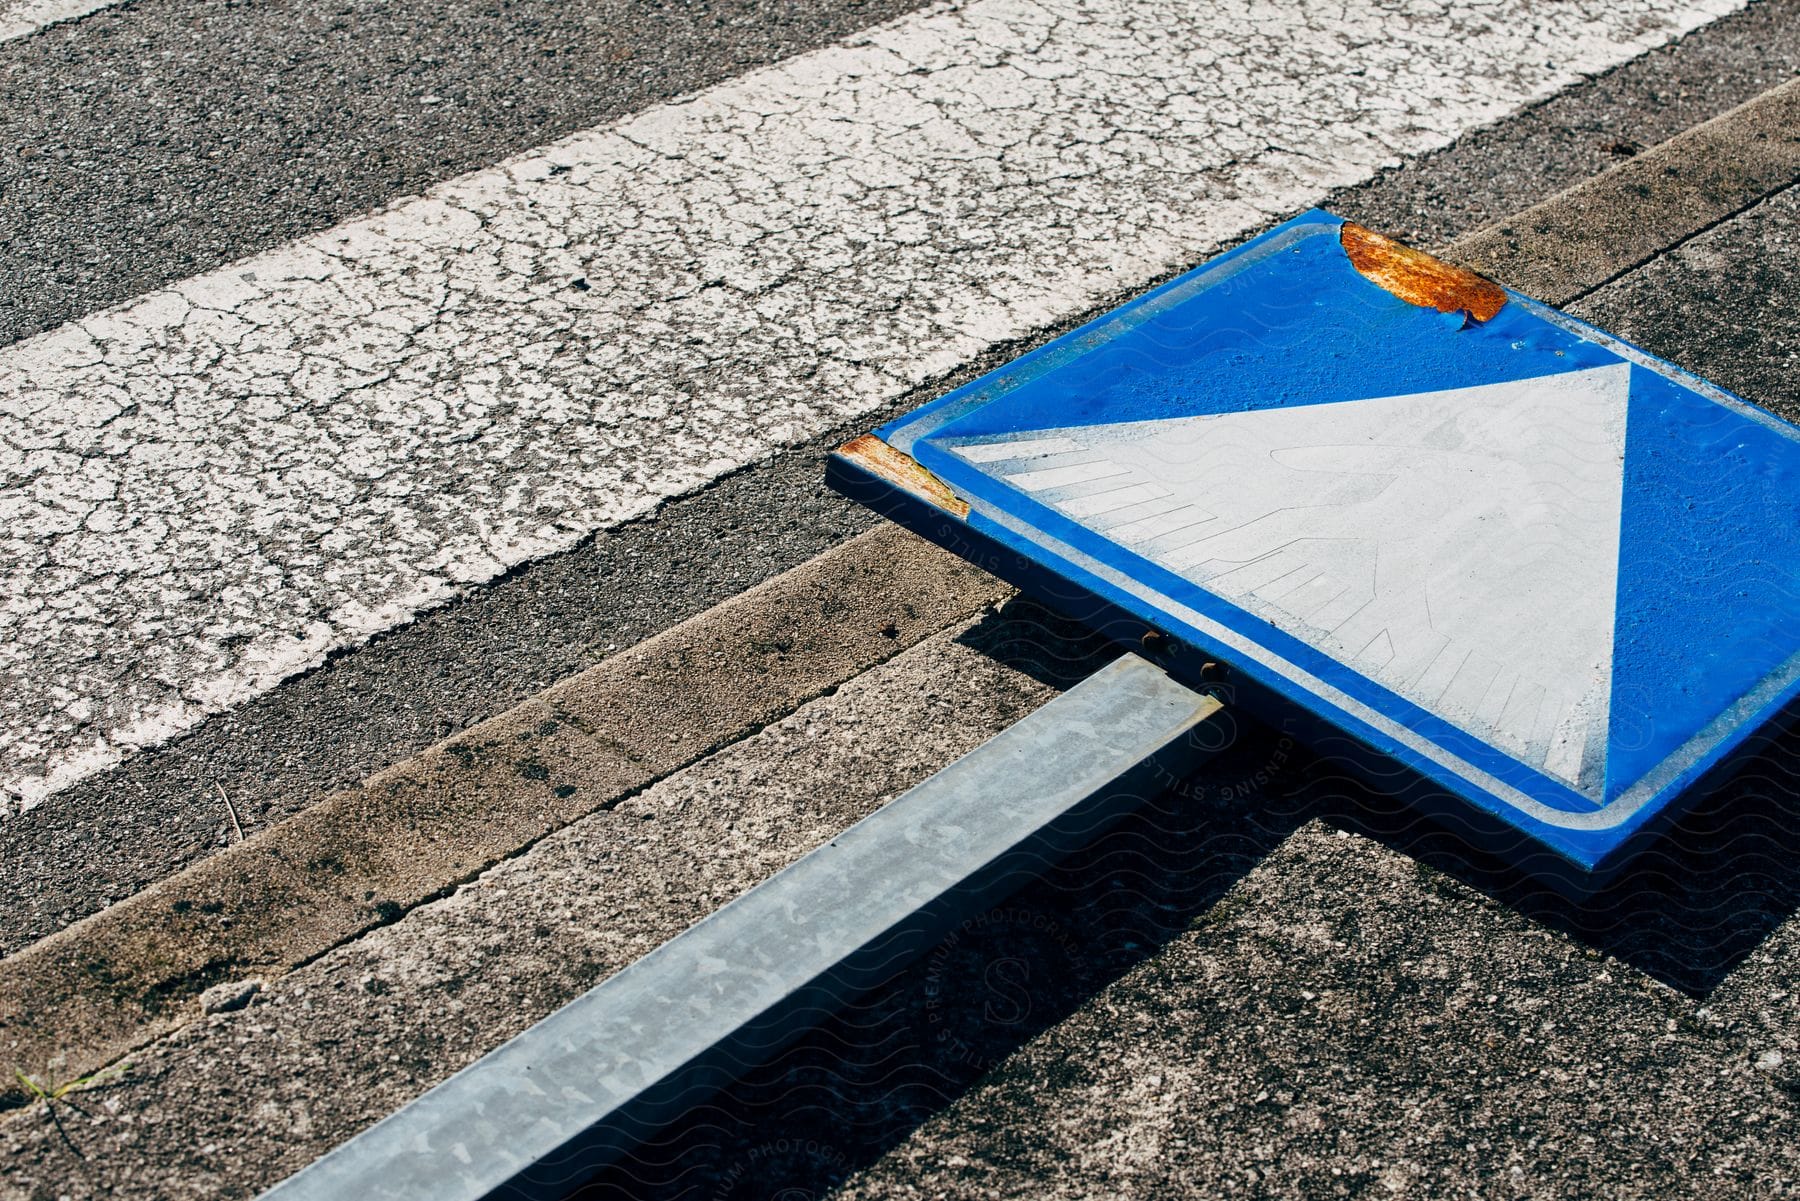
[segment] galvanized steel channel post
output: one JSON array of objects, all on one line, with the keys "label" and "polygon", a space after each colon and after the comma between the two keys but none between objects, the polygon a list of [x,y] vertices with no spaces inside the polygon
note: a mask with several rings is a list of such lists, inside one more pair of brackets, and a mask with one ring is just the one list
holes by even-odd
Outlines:
[{"label": "galvanized steel channel post", "polygon": [[1217,750],[1219,702],[1180,685],[1143,659],[1127,655],[375,1126],[264,1194],[271,1201],[460,1201],[554,1197],[787,1043],[831,1010],[886,978],[960,921],[996,901]]}]

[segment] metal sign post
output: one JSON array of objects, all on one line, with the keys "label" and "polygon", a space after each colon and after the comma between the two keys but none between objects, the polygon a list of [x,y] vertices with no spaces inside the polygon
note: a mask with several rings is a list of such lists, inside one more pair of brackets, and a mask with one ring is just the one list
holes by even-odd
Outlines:
[{"label": "metal sign post", "polygon": [[764,1062],[820,1018],[930,948],[961,921],[993,904],[1147,798],[1183,778],[1226,741],[1219,702],[1187,689],[1141,658],[1125,656],[405,1107],[264,1194],[271,1201],[473,1201],[478,1198],[555,1198],[755,1063]]}]

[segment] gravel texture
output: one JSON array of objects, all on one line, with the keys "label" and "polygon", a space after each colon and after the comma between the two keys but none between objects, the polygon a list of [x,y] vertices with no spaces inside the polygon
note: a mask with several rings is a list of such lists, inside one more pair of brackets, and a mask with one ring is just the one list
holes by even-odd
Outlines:
[{"label": "gravel texture", "polygon": [[1789,924],[1703,1005],[1406,857],[1322,823],[1308,823],[1164,948],[985,1076],[977,1085],[836,1193],[842,1198],[1344,1196],[1595,1198],[1663,1196],[1736,1198],[1792,1196],[1800,1181],[1800,1079],[1790,1066],[1800,1043],[1800,1008],[1793,965],[1800,930]]}]

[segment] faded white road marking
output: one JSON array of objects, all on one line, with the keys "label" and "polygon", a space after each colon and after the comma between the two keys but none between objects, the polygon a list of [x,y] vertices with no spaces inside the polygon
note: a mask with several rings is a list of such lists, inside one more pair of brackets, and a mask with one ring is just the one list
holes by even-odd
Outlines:
[{"label": "faded white road marking", "polygon": [[122,0],[0,0],[0,42],[25,36],[49,25],[78,18],[122,2]]},{"label": "faded white road marking", "polygon": [[984,0],[915,14],[855,39],[453,181],[418,198],[0,351],[0,783],[28,803],[455,594],[897,396],[988,347],[1093,306],[1326,193],[1739,7],[1735,0],[1494,0],[1489,5],[1189,3],[1184,0]]},{"label": "faded white road marking", "polygon": [[[1623,363],[1534,379],[1341,403],[1090,426],[1047,435],[1078,443],[1070,466],[1041,468],[1037,477],[1060,476],[1071,493],[1039,486],[1036,498],[1080,519],[1092,500],[1073,473],[1108,474],[1115,485],[1150,487],[1210,511],[1205,525],[1175,516],[1111,530],[1109,536],[1219,593],[1451,722],[1597,795],[1602,783],[1610,694],[1630,367]],[[1197,526],[1177,547],[1160,538],[1175,520]]]}]

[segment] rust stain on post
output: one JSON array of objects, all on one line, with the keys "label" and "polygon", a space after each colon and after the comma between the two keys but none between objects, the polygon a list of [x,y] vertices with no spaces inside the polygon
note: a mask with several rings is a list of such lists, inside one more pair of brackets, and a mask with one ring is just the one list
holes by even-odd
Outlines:
[{"label": "rust stain on post", "polygon": [[921,498],[961,519],[966,519],[971,511],[968,503],[957,496],[940,480],[911,457],[895,449],[874,435],[862,435],[843,445],[836,453],[885,480]]},{"label": "rust stain on post", "polygon": [[1467,269],[1450,264],[1346,220],[1340,228],[1340,241],[1352,265],[1372,282],[1409,303],[1448,313],[1463,311],[1476,322],[1485,322],[1497,314],[1506,302],[1506,293],[1499,285]]}]

